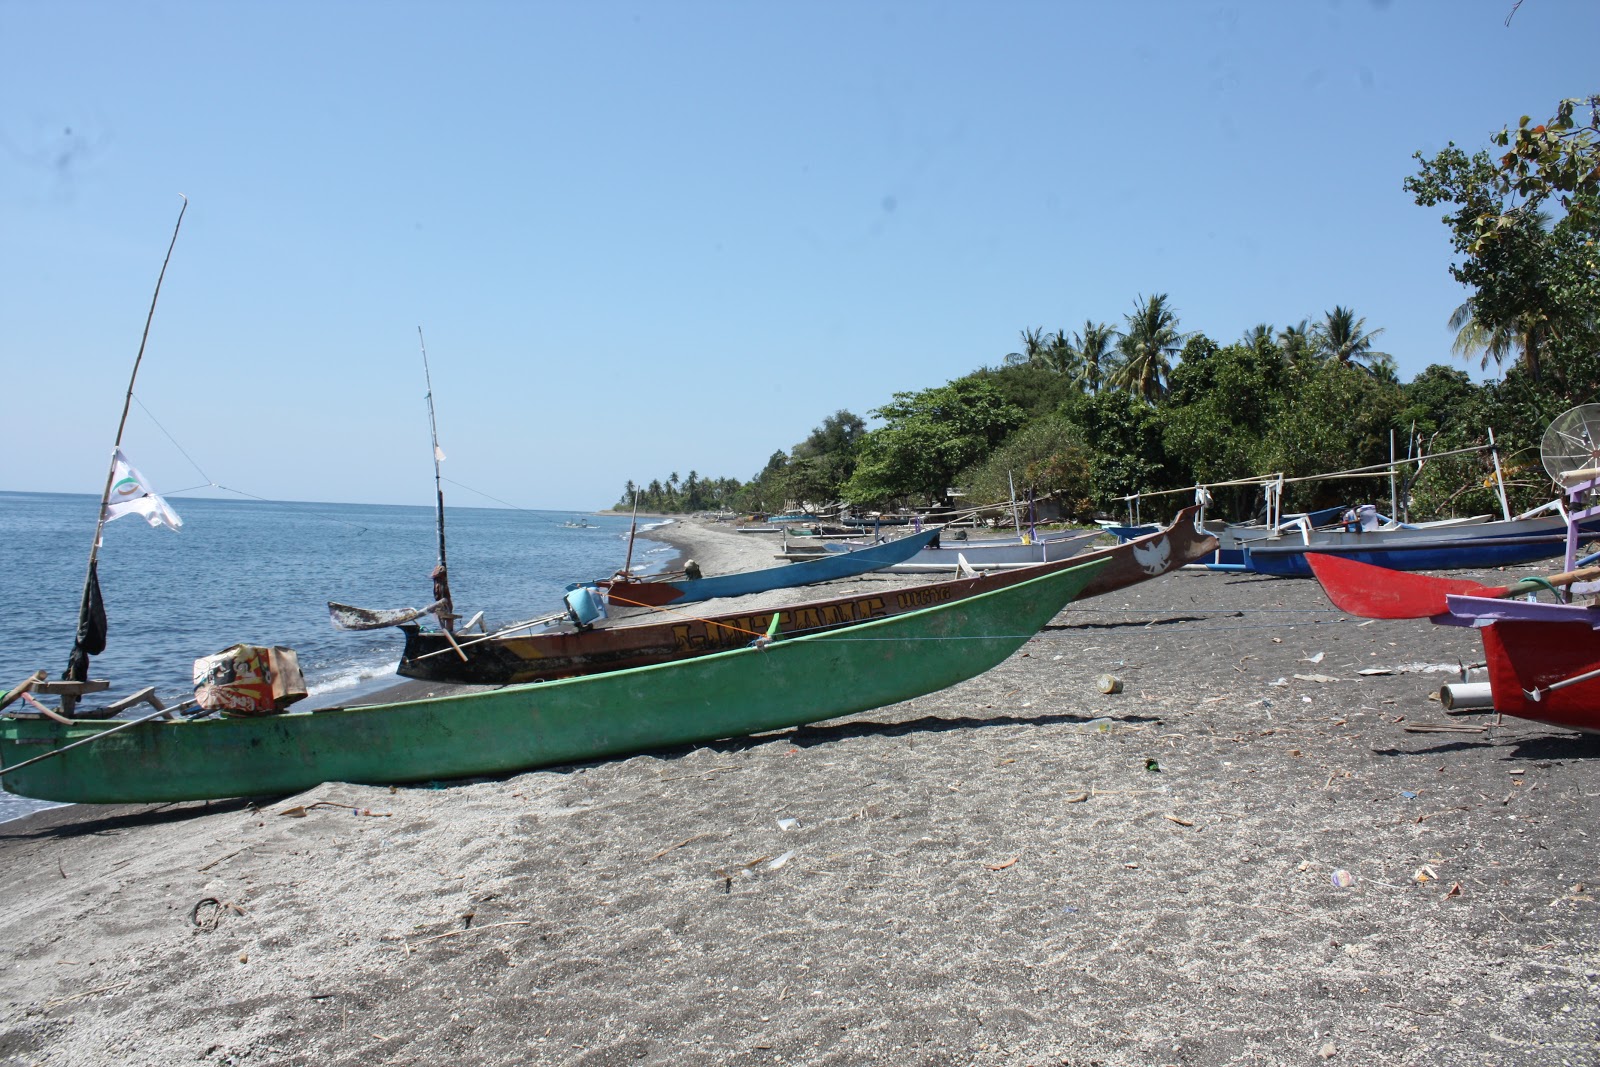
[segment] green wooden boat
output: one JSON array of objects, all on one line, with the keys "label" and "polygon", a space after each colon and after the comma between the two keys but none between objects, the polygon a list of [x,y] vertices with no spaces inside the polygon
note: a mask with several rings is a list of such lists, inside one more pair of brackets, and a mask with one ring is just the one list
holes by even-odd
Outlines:
[{"label": "green wooden boat", "polygon": [[[47,719],[0,718],[0,769],[0,779],[11,793],[53,801],[93,803],[157,802],[295,793],[328,781],[400,783],[498,774],[761,732],[830,719],[935,692],[986,671],[1018,649],[1074,598],[1103,564],[1101,560],[985,594],[860,625],[692,659],[603,674],[409,702],[252,717],[179,721],[58,723]],[[23,767],[19,763],[103,733],[106,737]]]}]

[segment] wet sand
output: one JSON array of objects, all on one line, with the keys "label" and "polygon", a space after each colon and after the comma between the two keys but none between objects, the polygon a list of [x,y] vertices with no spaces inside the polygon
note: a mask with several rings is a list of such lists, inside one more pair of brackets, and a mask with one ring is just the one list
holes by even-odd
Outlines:
[{"label": "wet sand", "polygon": [[[1568,732],[1484,713],[1446,714],[1431,694],[1480,651],[1472,632],[1409,622],[1360,622],[1332,610],[1314,583],[1188,571],[1071,607],[1009,661],[980,678],[915,701],[795,730],[497,779],[392,788],[335,784],[268,802],[55,809],[0,827],[7,905],[0,927],[11,964],[0,978],[0,1064],[801,1064],[1596,1064],[1600,999],[1594,835],[1600,744]],[[708,574],[765,565],[775,540],[693,524],[656,531],[693,554]],[[1094,683],[1105,672],[1123,679],[1123,692],[1104,696]],[[1417,727],[1485,727],[1475,732],[1411,732]]]}]

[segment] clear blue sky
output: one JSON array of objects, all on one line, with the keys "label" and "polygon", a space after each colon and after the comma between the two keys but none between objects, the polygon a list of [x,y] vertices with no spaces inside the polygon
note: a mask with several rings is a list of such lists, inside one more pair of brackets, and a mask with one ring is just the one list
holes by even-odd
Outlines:
[{"label": "clear blue sky", "polygon": [[[1407,380],[1431,362],[1451,362],[1446,318],[1466,294],[1449,278],[1447,229],[1401,190],[1415,151],[1483,147],[1499,127],[1597,89],[1595,0],[1526,0],[1506,26],[1514,0],[1209,2],[424,3],[0,2],[0,345],[6,425],[0,489],[99,493],[124,388],[182,192],[191,200],[157,311],[124,447],[160,491],[212,480],[264,498],[431,504],[432,482],[417,326],[426,332],[447,478],[522,507],[572,509],[610,505],[626,481],[689,473],[746,478],[840,407],[864,416],[896,391],[926,388],[1003,359],[1025,327],[1078,329],[1090,317],[1120,325],[1140,294],[1168,293],[1183,327],[1229,343],[1259,321],[1279,327],[1345,304],[1364,317]],[[490,502],[447,484],[451,504]]]}]

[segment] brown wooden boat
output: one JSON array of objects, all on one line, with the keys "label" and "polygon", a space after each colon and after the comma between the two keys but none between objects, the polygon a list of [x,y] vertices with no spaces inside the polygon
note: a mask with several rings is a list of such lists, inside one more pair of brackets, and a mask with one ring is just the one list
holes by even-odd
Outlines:
[{"label": "brown wooden boat", "polygon": [[869,590],[827,600],[699,618],[673,611],[649,623],[580,629],[570,626],[531,634],[478,636],[424,631],[414,624],[403,626],[405,646],[397,672],[404,677],[446,683],[507,684],[562,678],[660,663],[742,647],[768,634],[777,615],[776,635],[787,636],[814,633],[946,603],[1023,582],[1059,570],[1098,560],[1107,561],[1079,595],[1079,599],[1101,595],[1167,574],[1216,550],[1216,539],[1195,526],[1197,508],[1187,508],[1166,528],[1117,546],[1033,567],[902,588]]}]

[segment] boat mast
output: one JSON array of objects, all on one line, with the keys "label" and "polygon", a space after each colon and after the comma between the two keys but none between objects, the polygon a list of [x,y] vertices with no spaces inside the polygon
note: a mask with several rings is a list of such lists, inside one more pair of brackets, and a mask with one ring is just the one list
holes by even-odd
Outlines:
[{"label": "boat mast", "polygon": [[624,567],[621,574],[624,578],[631,574],[631,558],[635,540],[638,497],[637,488],[633,494],[632,509],[632,518],[630,524],[630,531]]},{"label": "boat mast", "polygon": [[438,563],[432,574],[434,599],[438,604],[435,614],[441,628],[447,632],[452,630],[456,619],[453,608],[448,582],[444,505],[440,464],[443,456],[438,443],[435,412],[431,388],[431,373],[429,369],[422,329],[419,324],[418,330],[427,386],[427,399],[435,473],[437,517]]},{"label": "boat mast", "polygon": [[[98,514],[93,542],[89,556],[76,637],[63,680],[86,681],[89,657],[104,650],[104,616],[97,579],[97,559],[106,519],[105,512],[116,471],[116,456],[121,445],[138,371],[142,362],[159,293],[188,203],[187,197],[179,194],[183,202],[157,281],[126,393]],[[93,616],[101,617],[97,625]]]}]

